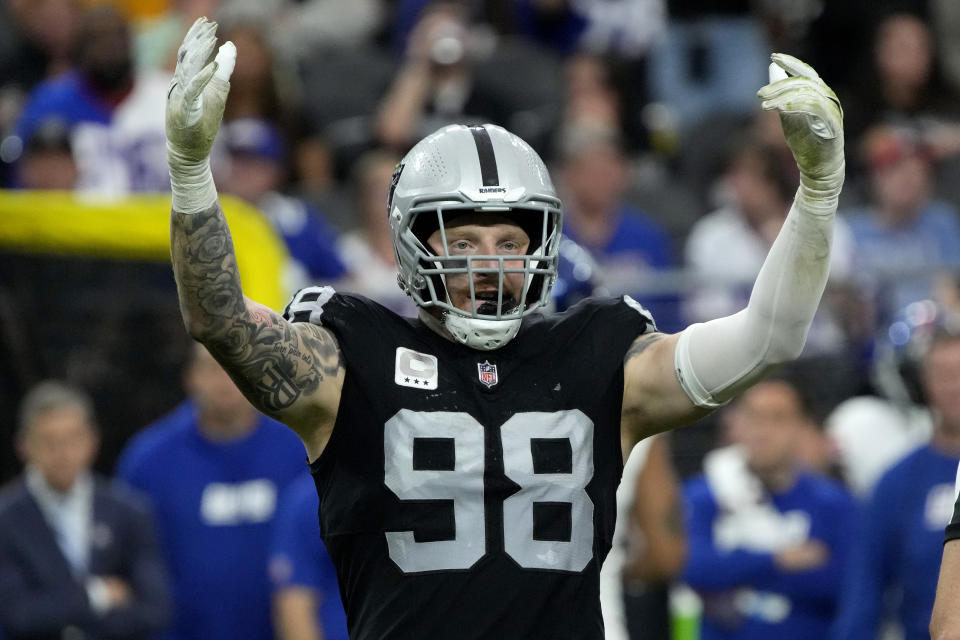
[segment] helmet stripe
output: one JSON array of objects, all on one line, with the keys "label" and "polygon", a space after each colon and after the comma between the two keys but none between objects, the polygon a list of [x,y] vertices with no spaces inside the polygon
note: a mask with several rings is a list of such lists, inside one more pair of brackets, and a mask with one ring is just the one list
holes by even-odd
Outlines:
[{"label": "helmet stripe", "polygon": [[482,126],[471,127],[470,131],[473,136],[477,149],[480,164],[482,184],[484,186],[499,186],[499,180],[497,164],[491,139],[488,131]]}]

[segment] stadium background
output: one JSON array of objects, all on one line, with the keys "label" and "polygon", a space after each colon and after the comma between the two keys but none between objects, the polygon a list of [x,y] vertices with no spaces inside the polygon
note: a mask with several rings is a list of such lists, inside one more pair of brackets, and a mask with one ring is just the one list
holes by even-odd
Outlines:
[{"label": "stadium background", "polygon": [[[532,141],[552,163],[558,155],[557,130],[563,125],[570,92],[564,85],[564,64],[580,49],[602,56],[620,109],[615,119],[630,163],[631,180],[625,199],[668,231],[676,261],[672,269],[641,273],[642,286],[657,294],[665,290],[681,295],[691,285],[680,256],[691,225],[712,207],[710,196],[730,137],[755,114],[753,86],[764,79],[747,71],[766,68],[762,58],[736,70],[751,88],[735,99],[717,92],[715,107],[705,108],[711,92],[696,95],[697,110],[668,100],[673,95],[651,80],[651,52],[698,29],[705,35],[715,25],[738,24],[760,38],[763,50],[785,50],[811,62],[841,94],[857,95],[857,69],[870,69],[872,26],[891,11],[906,10],[927,19],[944,3],[920,1],[778,2],[774,0],[628,1],[611,3],[606,21],[620,20],[620,32],[587,29],[580,13],[594,3],[476,1],[462,3],[477,47],[473,81],[493,102],[510,105],[506,125]],[[186,342],[177,317],[171,274],[166,266],[164,198],[118,199],[96,206],[96,189],[79,200],[13,191],[2,194],[0,224],[0,411],[6,417],[3,438],[10,442],[18,400],[30,385],[46,377],[64,377],[93,392],[106,438],[99,466],[109,472],[117,450],[131,433],[163,413],[182,396],[179,379]],[[131,21],[137,66],[169,71],[177,35],[191,14],[209,10],[226,24],[256,24],[271,47],[270,105],[261,115],[279,128],[287,140],[288,193],[306,194],[339,232],[361,225],[352,211],[350,172],[360,154],[378,144],[375,117],[402,64],[404,44],[425,1],[366,0],[347,12],[337,2],[188,2],[179,4],[156,2],[117,2]],[[37,83],[70,67],[69,46],[51,40],[76,35],[82,9],[108,3],[73,0],[48,0],[30,4],[13,0],[3,3],[0,26],[8,37],[0,51],[2,166],[5,185],[18,187],[10,143],[16,136],[19,111]],[[822,415],[844,396],[870,388],[861,365],[846,352],[831,370],[839,386],[822,384]],[[688,73],[705,83],[718,65],[745,62],[705,36],[686,46]],[[713,444],[713,434],[696,428],[679,435],[675,454],[685,475],[696,471],[701,454]],[[865,200],[856,140],[848,139],[852,160],[844,199],[854,203]],[[320,143],[328,183],[317,187],[299,160]],[[2,448],[0,478],[9,478],[19,469],[12,448]],[[552,22],[535,13],[540,4],[572,14]],[[138,235],[155,223],[156,237],[127,240],[129,223]],[[937,191],[954,196],[958,180],[937,180]],[[268,294],[276,307],[291,288],[280,285]],[[606,291],[630,288],[614,274]],[[952,38],[944,39],[934,54],[952,53]],[[948,156],[939,169],[948,174],[955,160]],[[68,50],[65,60],[56,60],[58,48]],[[744,40],[744,55],[756,54]],[[938,61],[934,71],[952,68]],[[947,75],[936,86],[950,87]],[[47,32],[37,26],[56,22]]]},{"label": "stadium background", "polygon": [[[83,203],[64,193],[18,191],[0,193],[0,273],[4,274],[0,295],[3,319],[1,398],[6,415],[15,417],[19,400],[31,385],[50,376],[78,381],[93,396],[102,432],[101,470],[111,474],[115,458],[132,432],[167,412],[183,398],[181,375],[190,341],[183,330],[169,259],[168,221],[169,199],[163,196],[140,196],[107,203]],[[282,264],[288,257],[282,242],[256,211],[229,196],[224,202],[239,255],[241,274],[251,296],[281,309],[286,297],[282,282]],[[19,470],[13,447],[4,447],[3,479],[8,480]],[[9,420],[3,436],[12,443],[15,420]]]},{"label": "stadium background", "polygon": [[[684,305],[701,283],[684,253],[695,224],[727,201],[723,177],[733,144],[760,126],[754,92],[765,81],[767,53],[783,50],[810,62],[840,95],[847,112],[848,175],[840,213],[870,204],[874,196],[865,136],[874,124],[895,125],[902,134],[887,152],[904,154],[920,137],[932,159],[933,192],[960,221],[960,99],[960,37],[950,0],[615,0],[603,1],[473,0],[460,3],[470,37],[470,79],[487,113],[423,114],[424,129],[464,117],[502,123],[533,143],[552,167],[562,196],[569,190],[566,154],[597,123],[623,145],[629,180],[621,200],[656,224],[673,259],[657,265],[646,255],[641,269],[601,254],[569,256],[571,273],[594,269],[585,284],[603,293],[629,293],[655,309],[664,329],[675,329],[687,320]],[[29,387],[47,377],[63,378],[92,393],[104,439],[98,469],[112,474],[116,456],[132,434],[174,407],[184,396],[180,377],[190,342],[182,327],[168,255],[168,192],[129,185],[48,192],[24,188],[18,169],[31,140],[18,137],[23,111],[36,87],[71,68],[83,11],[107,3],[84,0],[0,1],[0,193],[0,441],[0,482],[21,471],[12,443],[18,402]],[[284,167],[279,193],[308,205],[310,214],[344,236],[363,228],[357,182],[359,162],[372,150],[402,155],[412,141],[383,124],[411,56],[422,0],[196,0],[184,2],[117,0],[131,27],[135,74],[169,74],[176,44],[195,14],[209,13],[252,48],[240,45],[240,58],[259,57],[262,83],[253,82],[235,106],[228,105],[225,124],[254,118],[273,135],[244,147]],[[826,295],[841,337],[807,353],[797,368],[822,422],[841,401],[859,394],[882,394],[875,380],[873,354],[891,316],[881,314],[884,279],[853,277]],[[295,252],[267,207],[224,194],[246,294],[279,310],[294,287],[289,268]],[[876,97],[875,26],[896,11],[918,17],[929,30],[932,56],[929,75],[917,80],[922,98],[913,108],[896,109]],[[671,435],[673,460],[681,477],[693,476],[719,436],[715,417]],[[602,91],[584,99],[574,63],[583,51],[600,61]],[[97,155],[76,156],[80,171],[96,175]],[[929,268],[953,274],[960,266],[959,255]],[[142,117],[163,131],[155,110]],[[109,173],[118,159],[110,156],[100,173]],[[151,158],[165,172],[163,156]],[[228,140],[220,154],[234,152]]]}]

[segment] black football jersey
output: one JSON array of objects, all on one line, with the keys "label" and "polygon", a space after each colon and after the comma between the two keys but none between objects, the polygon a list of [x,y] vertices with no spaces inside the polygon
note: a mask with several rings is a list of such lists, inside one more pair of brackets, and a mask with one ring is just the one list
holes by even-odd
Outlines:
[{"label": "black football jersey", "polygon": [[616,515],[615,494],[622,470],[620,430],[624,355],[636,336],[656,329],[648,313],[630,298],[588,300],[561,314],[532,314],[524,319],[517,337],[496,351],[478,351],[441,337],[418,319],[404,318],[361,296],[337,293],[326,287],[301,290],[284,313],[289,320],[319,323],[336,334],[347,367],[338,414],[328,447],[310,467],[320,496],[320,531],[337,571],[352,640],[603,639],[599,597],[599,570],[611,544]]}]

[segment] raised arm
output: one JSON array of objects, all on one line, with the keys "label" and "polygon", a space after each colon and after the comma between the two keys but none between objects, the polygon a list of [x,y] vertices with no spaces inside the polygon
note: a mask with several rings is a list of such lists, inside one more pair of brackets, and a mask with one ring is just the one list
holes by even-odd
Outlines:
[{"label": "raised arm", "polygon": [[231,236],[218,200],[209,165],[209,152],[221,121],[237,50],[230,41],[221,46],[214,61],[208,63],[216,43],[216,24],[201,18],[190,28],[178,53],[178,65],[168,94],[166,121],[172,196],[171,235],[171,255],[182,315],[190,336],[203,343],[229,373],[238,387],[259,410],[289,425],[302,437],[311,460],[321,452],[329,437],[336,415],[344,371],[337,342],[329,331],[308,323],[290,324],[274,311],[243,297]]},{"label": "raised arm", "polygon": [[799,356],[826,284],[835,213],[844,175],[842,111],[834,93],[808,65],[790,56],[774,53],[773,60],[781,79],[771,70],[771,82],[758,92],[764,110],[778,110],[785,136],[800,170],[800,185],[790,211],[758,275],[747,308],[734,315],[691,326],[673,337],[656,334],[640,337],[628,353],[625,363],[624,419],[630,422],[637,437],[686,423],[727,402],[777,366]]}]

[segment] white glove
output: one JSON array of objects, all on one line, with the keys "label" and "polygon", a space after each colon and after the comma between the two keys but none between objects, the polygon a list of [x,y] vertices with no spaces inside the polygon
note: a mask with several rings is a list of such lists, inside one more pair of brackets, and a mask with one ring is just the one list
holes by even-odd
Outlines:
[{"label": "white glove", "polygon": [[[812,67],[793,57],[779,52],[771,55],[771,82],[757,92],[764,110],[775,110],[779,112],[784,135],[800,170],[801,184],[797,197],[803,199],[804,208],[816,214],[829,215],[835,211],[845,172],[843,121],[842,109],[834,91],[827,86]],[[783,70],[778,74],[774,65]]]},{"label": "white glove", "polygon": [[229,41],[221,46],[214,61],[207,63],[216,44],[216,24],[201,17],[190,27],[178,52],[178,61],[168,94],[166,108],[166,127],[168,158],[171,180],[173,210],[182,213],[194,213],[207,209],[217,201],[217,195],[209,165],[209,154],[220,124],[230,86],[229,79],[235,65],[236,47]]}]

